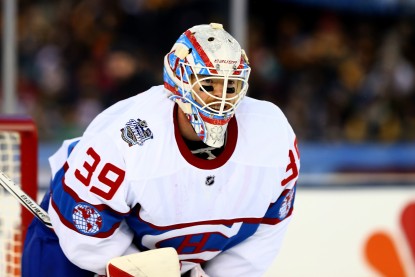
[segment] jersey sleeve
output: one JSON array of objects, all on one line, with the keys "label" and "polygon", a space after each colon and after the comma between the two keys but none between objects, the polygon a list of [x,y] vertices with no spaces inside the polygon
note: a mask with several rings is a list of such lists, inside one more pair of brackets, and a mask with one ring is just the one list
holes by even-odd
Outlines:
[{"label": "jersey sleeve", "polygon": [[279,253],[288,226],[291,220],[293,211],[296,191],[296,184],[299,176],[300,162],[300,154],[298,150],[297,140],[291,126],[287,125],[287,141],[289,141],[287,147],[286,156],[281,158],[286,166],[281,166],[281,179],[277,182],[273,201],[269,206],[256,232],[240,244],[226,250],[210,261],[206,263],[205,270],[209,276],[221,277],[238,276],[263,276]]},{"label": "jersey sleeve", "polygon": [[131,251],[133,235],[125,222],[124,218],[129,214],[131,209],[126,199],[128,185],[125,181],[125,164],[121,152],[108,136],[97,133],[95,137],[90,136],[64,143],[60,150],[50,159],[53,177],[51,189],[51,198],[48,212],[49,212],[54,230],[59,239],[60,246],[70,261],[79,267],[100,274],[105,274],[105,266],[108,260]]}]

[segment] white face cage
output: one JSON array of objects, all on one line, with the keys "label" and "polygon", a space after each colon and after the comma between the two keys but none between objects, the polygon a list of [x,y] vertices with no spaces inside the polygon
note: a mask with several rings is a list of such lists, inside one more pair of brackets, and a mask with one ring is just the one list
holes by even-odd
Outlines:
[{"label": "white face cage", "polygon": [[[188,70],[182,70],[186,76],[183,76],[182,80],[189,80],[188,84],[183,84],[183,98],[190,102],[206,116],[217,119],[230,117],[234,114],[236,109],[246,94],[249,86],[247,81],[250,73],[250,68],[238,70],[239,75],[233,74],[235,70],[221,70],[218,74],[204,75],[193,74],[189,77]],[[202,68],[183,63],[182,67],[190,67],[192,72],[200,72]],[[201,93],[206,96],[202,98]],[[221,91],[218,90],[222,87]]]}]

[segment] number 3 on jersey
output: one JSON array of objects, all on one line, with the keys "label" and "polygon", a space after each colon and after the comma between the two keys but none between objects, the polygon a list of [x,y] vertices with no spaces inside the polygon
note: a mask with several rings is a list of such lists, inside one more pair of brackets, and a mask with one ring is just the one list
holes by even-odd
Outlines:
[{"label": "number 3 on jersey", "polygon": [[[289,163],[286,168],[286,172],[290,172],[291,173],[288,177],[281,181],[281,186],[285,186],[286,185],[291,181],[298,177],[299,171],[298,173],[298,168],[294,154],[294,152],[293,150],[289,150],[289,155],[288,153],[289,159]],[[294,144],[295,151],[299,160],[300,156],[298,148],[297,140],[296,141],[295,139]]]},{"label": "number 3 on jersey", "polygon": [[[107,200],[109,200],[113,197],[123,181],[125,176],[125,171],[110,163],[105,163],[98,175],[98,180],[106,187],[106,190],[103,190],[96,186],[92,185],[90,189],[91,192]],[[82,170],[76,168],[75,173],[75,177],[83,184],[87,187],[90,186],[91,181],[94,174],[98,166],[101,161],[101,158],[91,146],[86,153],[90,158],[90,160],[84,162]]]}]

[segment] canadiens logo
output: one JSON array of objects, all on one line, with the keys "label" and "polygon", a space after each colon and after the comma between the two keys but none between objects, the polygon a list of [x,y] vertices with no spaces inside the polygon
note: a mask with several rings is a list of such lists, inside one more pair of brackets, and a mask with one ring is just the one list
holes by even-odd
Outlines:
[{"label": "canadiens logo", "polygon": [[103,223],[102,218],[99,212],[92,206],[85,203],[78,203],[74,208],[72,214],[72,218],[75,226],[81,233],[91,235],[97,233],[101,228]]},{"label": "canadiens logo", "polygon": [[144,120],[136,119],[138,120],[131,119],[124,125],[126,126],[122,129],[121,130],[121,135],[122,139],[128,143],[130,147],[137,144],[141,146],[142,146],[145,141],[149,139],[153,139],[153,135],[152,131],[148,128],[147,122]]}]

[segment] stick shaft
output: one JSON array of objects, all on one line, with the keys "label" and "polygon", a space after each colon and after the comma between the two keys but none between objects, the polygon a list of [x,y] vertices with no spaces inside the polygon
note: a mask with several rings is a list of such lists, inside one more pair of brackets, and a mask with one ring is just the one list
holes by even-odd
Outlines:
[{"label": "stick shaft", "polygon": [[18,186],[4,173],[0,170],[0,185],[4,188],[13,196],[27,209],[42,222],[48,227],[52,229],[52,224],[51,224],[49,216],[46,211],[41,208],[36,202]]}]

